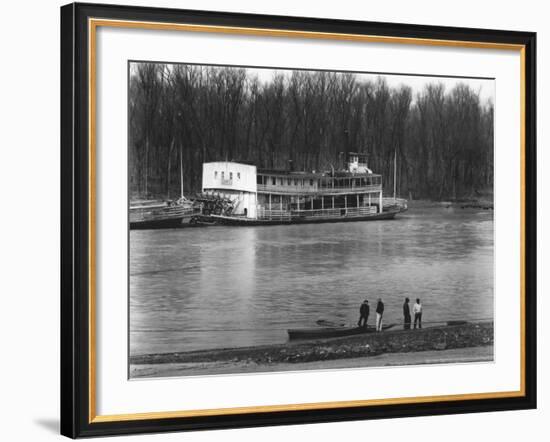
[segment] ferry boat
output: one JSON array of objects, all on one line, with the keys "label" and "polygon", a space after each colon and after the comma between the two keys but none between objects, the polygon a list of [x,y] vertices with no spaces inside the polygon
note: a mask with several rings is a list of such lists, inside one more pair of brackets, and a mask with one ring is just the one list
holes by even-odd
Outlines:
[{"label": "ferry boat", "polygon": [[393,219],[398,213],[408,210],[406,200],[394,198],[384,198],[382,188],[382,175],[374,174],[367,166],[367,154],[349,152],[344,167],[339,170],[305,172],[289,170],[258,170],[254,165],[229,161],[203,163],[202,193],[234,202],[229,211],[209,215],[220,224],[239,225],[260,225],[379,220]]}]

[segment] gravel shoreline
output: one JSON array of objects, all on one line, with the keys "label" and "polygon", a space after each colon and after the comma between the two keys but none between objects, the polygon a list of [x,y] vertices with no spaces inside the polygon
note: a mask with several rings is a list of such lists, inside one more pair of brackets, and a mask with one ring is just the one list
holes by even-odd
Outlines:
[{"label": "gravel shoreline", "polygon": [[375,356],[367,356],[356,358],[294,363],[257,364],[253,362],[233,362],[229,361],[221,362],[173,363],[138,365],[131,365],[131,378],[135,379],[142,378],[156,378],[186,376],[198,376],[232,374],[281,372],[311,370],[321,370],[375,368],[398,366],[402,367],[435,364],[477,363],[492,362],[494,358],[492,345],[480,347],[473,347],[443,350],[433,350],[417,352],[383,354]]},{"label": "gravel shoreline", "polygon": [[[322,367],[330,361],[363,358],[372,358],[382,355],[394,353],[404,354],[431,351],[441,352],[445,350],[478,347],[492,347],[494,334],[492,321],[481,323],[469,323],[458,325],[430,327],[417,330],[399,330],[337,338],[241,348],[141,355],[130,357],[131,377],[158,376],[158,374],[144,374],[160,370],[146,370],[146,366],[160,366],[164,364],[180,364],[183,371],[194,374],[202,374],[205,365],[209,366],[209,374],[216,373],[216,367],[220,368],[220,373],[225,371],[227,367],[235,373],[243,371],[238,367],[251,366],[259,369],[254,371],[277,371],[277,364],[297,365],[318,362]],[[490,358],[484,360],[492,360],[492,349]]]}]

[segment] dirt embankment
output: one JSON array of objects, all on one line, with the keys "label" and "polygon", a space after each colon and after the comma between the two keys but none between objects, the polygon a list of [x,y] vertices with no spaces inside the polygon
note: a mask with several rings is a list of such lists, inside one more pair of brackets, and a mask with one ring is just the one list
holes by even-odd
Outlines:
[{"label": "dirt embankment", "polygon": [[469,208],[473,209],[492,210],[494,209],[494,197],[492,188],[490,189],[486,189],[483,191],[476,191],[471,195],[467,197],[451,199],[450,201],[453,206],[459,207],[463,209]]},{"label": "dirt embankment", "polygon": [[493,201],[483,200],[479,200],[476,199],[472,200],[458,200],[453,202],[454,205],[459,207],[463,209],[469,208],[473,209],[492,210],[494,209],[494,205]]},{"label": "dirt embankment", "polygon": [[338,338],[254,347],[186,352],[141,355],[130,357],[130,364],[152,364],[215,362],[241,362],[261,364],[290,363],[299,363],[380,355],[386,353],[401,353],[485,346],[493,344],[494,333],[492,321],[482,323],[468,323],[459,325],[435,327],[413,330],[400,330]]}]

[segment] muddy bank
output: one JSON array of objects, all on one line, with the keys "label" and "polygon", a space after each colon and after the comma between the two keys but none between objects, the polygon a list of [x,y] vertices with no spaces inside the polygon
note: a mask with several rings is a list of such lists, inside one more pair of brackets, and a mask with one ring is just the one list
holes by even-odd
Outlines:
[{"label": "muddy bank", "polygon": [[494,205],[493,201],[481,200],[465,200],[461,201],[457,201],[452,204],[463,209],[471,208],[469,209],[494,210]]},{"label": "muddy bank", "polygon": [[476,209],[481,210],[494,210],[494,204],[492,200],[476,199],[459,199],[453,200],[442,201],[438,203],[446,208]]},{"label": "muddy bank", "polygon": [[285,363],[259,364],[251,362],[233,362],[229,361],[221,362],[175,363],[136,365],[131,366],[131,378],[150,378],[159,377],[233,374],[314,370],[323,370],[386,367],[394,366],[427,365],[433,364],[480,363],[493,361],[494,350],[492,344],[481,347],[474,347],[440,350],[433,350],[404,353],[391,353],[376,355],[372,355],[356,358],[306,362],[298,363]]},{"label": "muddy bank", "polygon": [[403,353],[488,346],[493,344],[493,322],[469,323],[458,325],[433,327],[416,330],[400,330],[338,338],[309,341],[293,342],[282,344],[240,348],[172,353],[166,353],[132,356],[129,363],[135,365],[187,363],[236,363],[273,364],[286,363],[293,364],[375,356],[390,353]]}]

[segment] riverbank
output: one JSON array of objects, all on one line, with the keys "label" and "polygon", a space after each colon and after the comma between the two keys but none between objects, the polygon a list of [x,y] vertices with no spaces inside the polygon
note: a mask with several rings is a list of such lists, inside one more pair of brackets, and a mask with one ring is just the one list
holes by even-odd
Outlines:
[{"label": "riverbank", "polygon": [[469,196],[465,196],[448,200],[447,202],[443,202],[443,204],[449,204],[449,206],[458,207],[465,209],[494,210],[494,196],[492,188],[487,188],[482,191],[478,191],[473,194]]},{"label": "riverbank", "polygon": [[417,330],[400,330],[338,338],[241,348],[141,355],[130,357],[130,373],[132,378],[252,372],[342,368],[417,364],[450,363],[478,361],[491,361],[493,357],[493,322],[431,327]]},{"label": "riverbank", "polygon": [[449,203],[450,206],[459,207],[462,209],[471,209],[490,210],[494,210],[494,204],[492,200],[480,199],[457,199],[459,200],[454,200]]},{"label": "riverbank", "polygon": [[131,369],[131,378],[171,377],[192,375],[197,376],[226,374],[315,370],[329,370],[343,368],[370,368],[396,366],[423,365],[452,363],[493,362],[493,344],[488,346],[441,350],[432,350],[413,353],[392,353],[375,356],[367,356],[356,358],[319,361],[299,363],[278,363],[266,365],[243,361],[236,362],[175,363],[140,365],[133,365]]},{"label": "riverbank", "polygon": [[409,210],[413,209],[424,208],[443,207],[447,209],[453,208],[454,209],[473,209],[481,211],[494,210],[494,202],[492,198],[486,197],[479,198],[464,198],[454,199],[432,200],[407,200]]}]

